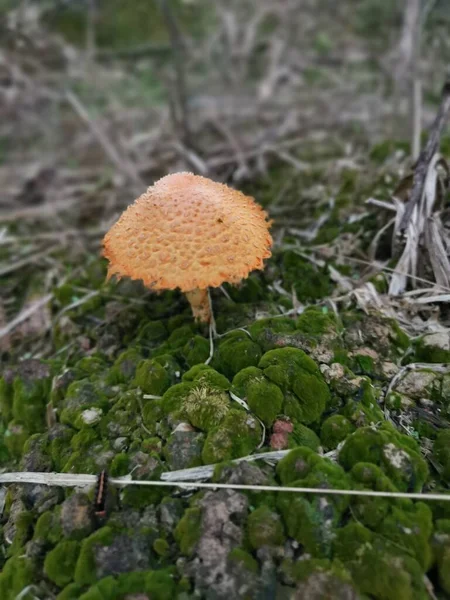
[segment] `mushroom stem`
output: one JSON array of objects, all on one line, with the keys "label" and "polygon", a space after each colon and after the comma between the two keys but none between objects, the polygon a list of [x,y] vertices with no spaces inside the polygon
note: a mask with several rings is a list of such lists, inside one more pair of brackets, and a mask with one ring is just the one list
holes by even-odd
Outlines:
[{"label": "mushroom stem", "polygon": [[208,288],[200,289],[197,288],[186,292],[186,296],[191,306],[193,314],[195,319],[205,323],[209,323],[212,317],[212,313],[209,295]]}]

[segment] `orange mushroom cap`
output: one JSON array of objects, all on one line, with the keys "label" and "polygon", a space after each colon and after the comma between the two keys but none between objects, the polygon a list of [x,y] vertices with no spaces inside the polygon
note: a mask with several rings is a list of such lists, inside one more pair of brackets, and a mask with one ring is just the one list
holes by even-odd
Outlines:
[{"label": "orange mushroom cap", "polygon": [[249,275],[250,271],[263,268],[263,259],[271,256],[272,237],[269,232],[270,223],[266,213],[253,199],[225,185],[191,173],[183,172],[163,177],[128,207],[103,239],[104,255],[109,261],[108,277],[115,275],[142,280],[147,287],[157,290],[179,288],[185,292],[199,288],[216,287],[225,282],[236,283]]}]

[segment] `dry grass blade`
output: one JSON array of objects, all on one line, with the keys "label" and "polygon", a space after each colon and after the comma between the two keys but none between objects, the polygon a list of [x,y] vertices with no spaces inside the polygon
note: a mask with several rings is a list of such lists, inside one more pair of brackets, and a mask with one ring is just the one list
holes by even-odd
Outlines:
[{"label": "dry grass blade", "polygon": [[[405,235],[406,239],[405,246],[396,266],[396,272],[392,277],[389,288],[389,293],[394,296],[402,294],[406,289],[409,280],[415,285],[415,279],[418,273],[419,267],[425,263],[426,257],[424,250],[426,248],[435,280],[439,285],[448,286],[450,279],[450,263],[447,256],[446,244],[443,239],[443,228],[439,228],[433,219],[433,215],[437,209],[437,199],[439,187],[439,168],[441,161],[440,155],[435,153],[428,164],[421,196],[413,207],[408,222]],[[397,208],[396,220],[394,230],[394,245],[402,229],[408,205],[404,205],[399,199],[393,198]]]},{"label": "dry grass blade", "polygon": [[28,319],[38,310],[50,301],[54,294],[47,294],[17,315],[13,320],[0,330],[0,339],[10,334],[15,328]]}]

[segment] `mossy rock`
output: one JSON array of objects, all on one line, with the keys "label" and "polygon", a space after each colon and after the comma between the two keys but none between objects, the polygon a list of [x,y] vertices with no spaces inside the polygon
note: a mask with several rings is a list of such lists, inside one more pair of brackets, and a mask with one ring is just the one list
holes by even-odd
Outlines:
[{"label": "mossy rock", "polygon": [[200,538],[201,532],[201,509],[198,507],[193,507],[187,509],[174,530],[174,537],[179,547],[182,554],[189,557],[193,554],[196,545]]},{"label": "mossy rock", "polygon": [[107,378],[107,382],[113,385],[121,383],[129,383],[134,378],[138,364],[142,363],[143,357],[141,352],[134,348],[130,348],[119,355],[114,364],[109,370]]},{"label": "mossy rock", "polygon": [[148,348],[152,348],[158,345],[166,339],[167,339],[168,335],[167,329],[162,321],[152,321],[146,322],[144,321],[140,327],[137,336],[137,341],[145,347]]},{"label": "mossy rock", "polygon": [[182,404],[189,395],[193,388],[195,387],[193,383],[183,382],[182,383],[176,384],[170,387],[164,394],[161,401],[161,406],[164,414],[167,415],[178,412],[181,408]]},{"label": "mossy rock", "polygon": [[263,372],[255,367],[248,367],[237,374],[233,380],[233,387],[238,395],[246,400],[252,412],[262,420],[265,425],[270,427],[280,413],[282,408],[284,397],[282,392],[279,387],[264,376]]},{"label": "mossy rock", "polygon": [[204,431],[209,431],[218,426],[224,421],[231,408],[231,402],[228,394],[224,391],[219,390],[202,385],[196,385],[190,391],[188,395],[183,401],[180,408],[181,415],[185,415],[191,424],[195,427]]},{"label": "mossy rock", "polygon": [[210,464],[227,461],[251,454],[257,447],[261,440],[262,431],[260,423],[250,414],[244,411],[234,409],[230,409],[224,420],[216,427],[210,430],[205,442],[202,453],[203,463]]},{"label": "mossy rock", "polygon": [[95,583],[97,579],[96,567],[94,557],[94,548],[97,546],[107,546],[111,544],[114,538],[114,531],[109,527],[103,527],[83,540],[78,558],[76,564],[74,576],[74,582],[81,585],[89,585]]},{"label": "mossy rock", "polygon": [[215,354],[212,364],[218,371],[224,374],[227,378],[232,379],[236,373],[249,366],[257,366],[262,354],[260,346],[249,338],[247,334],[241,331],[235,331],[226,335],[220,342]]},{"label": "mossy rock", "polygon": [[[390,513],[391,506],[397,502],[389,498],[362,496],[352,497],[351,503],[352,511],[356,519],[364,525],[372,529],[376,529],[382,522],[385,517]],[[367,489],[376,491],[393,492],[397,491],[396,487],[382,469],[374,464],[363,462],[359,462],[351,469],[350,474],[356,489]]]},{"label": "mossy rock", "polygon": [[52,550],[46,555],[44,565],[44,573],[49,579],[59,587],[63,587],[71,582],[73,579],[80,549],[80,542],[67,540],[61,542]]},{"label": "mossy rock", "polygon": [[78,423],[78,428],[83,427],[83,419],[80,417],[85,410],[100,409],[102,412],[108,408],[108,400],[104,392],[89,379],[84,379],[71,383],[67,390],[65,397],[60,404],[60,422],[73,427]]},{"label": "mossy rock", "polygon": [[[12,384],[12,408],[11,413],[14,420],[18,423],[22,423],[29,432],[38,432],[43,430],[45,426],[45,411],[49,398],[51,383],[51,373],[48,366],[35,360],[28,360],[21,364],[18,368]],[[5,407],[9,402],[4,398],[2,403]],[[5,416],[7,418],[9,411],[7,410]],[[8,392],[4,390],[4,394],[8,395]]]},{"label": "mossy rock", "polygon": [[450,343],[448,334],[438,332],[426,335],[419,339],[415,344],[415,359],[420,362],[429,363],[450,363]]},{"label": "mossy rock", "polygon": [[424,582],[424,573],[417,561],[399,551],[397,547],[380,540],[376,540],[371,544],[367,544],[361,547],[360,551],[353,560],[344,564],[349,570],[358,589],[362,594],[366,594],[372,598],[382,600],[390,598],[398,600],[425,600],[428,596]]},{"label": "mossy rock", "polygon": [[36,565],[33,560],[23,555],[12,557],[7,561],[0,574],[0,597],[3,600],[16,600],[23,590],[36,581],[38,571]]},{"label": "mossy rock", "polygon": [[307,447],[316,452],[319,450],[321,443],[319,438],[314,431],[306,426],[299,423],[295,423],[292,433],[288,434],[288,447],[293,448],[301,446]]},{"label": "mossy rock", "polygon": [[23,452],[24,446],[30,434],[23,424],[12,421],[8,423],[3,435],[3,440],[7,450],[12,457],[17,459],[21,457]]},{"label": "mossy rock", "polygon": [[210,352],[210,342],[205,338],[197,335],[193,337],[184,345],[182,353],[187,365],[191,367],[198,364],[203,363],[208,359]]},{"label": "mossy rock", "polygon": [[161,396],[170,386],[172,382],[169,368],[163,365],[164,361],[161,357],[141,361],[137,367],[135,377],[133,381],[133,385],[139,388],[146,394]]},{"label": "mossy rock", "polygon": [[250,553],[241,548],[238,547],[231,550],[228,555],[228,562],[232,565],[234,564],[250,574],[257,574],[259,571],[259,566],[257,561]]},{"label": "mossy rock", "polygon": [[198,364],[189,369],[186,373],[183,374],[182,381],[185,382],[193,382],[201,384],[220,390],[230,390],[230,382],[225,376],[208,365],[202,364]]},{"label": "mossy rock", "polygon": [[[302,350],[291,348],[282,348],[277,350],[272,350],[264,354],[258,366],[267,378],[280,387],[285,394],[285,406],[283,410],[284,414],[299,422],[306,424],[312,423],[318,420],[325,409],[327,403],[330,399],[330,392],[316,363]],[[293,392],[289,397],[285,392]]]},{"label": "mossy rock", "polygon": [[[277,505],[283,517],[287,533],[304,546],[306,551],[318,557],[330,557],[334,535],[334,529],[338,524],[349,503],[348,497],[342,496],[310,496],[293,495],[287,494],[279,494]],[[328,460],[321,457],[308,448],[302,447],[293,450],[277,464],[277,473],[283,485],[303,487],[345,489],[350,487],[350,483],[342,468]]]},{"label": "mossy rock", "polygon": [[367,427],[359,428],[347,438],[339,454],[339,462],[347,471],[359,462],[367,462],[378,465],[400,491],[420,491],[428,476],[428,469],[427,464],[420,454],[419,448],[415,441],[408,437],[398,433],[394,428],[384,425],[377,430]]},{"label": "mossy rock", "polygon": [[272,546],[283,545],[285,540],[284,529],[279,514],[273,511],[267,506],[262,505],[250,514],[247,524],[247,534],[252,548],[256,550],[264,546]]},{"label": "mossy rock", "polygon": [[336,333],[340,326],[334,313],[329,310],[328,307],[321,307],[310,306],[312,307],[307,307],[297,319],[295,326],[298,331],[309,336],[319,338],[331,332]]},{"label": "mossy rock", "polygon": [[354,425],[343,415],[336,414],[329,417],[324,421],[321,427],[320,436],[321,442],[326,450],[334,450],[341,442],[345,440],[347,436],[355,430]]},{"label": "mossy rock", "polygon": [[270,317],[268,318],[260,319],[249,325],[248,329],[252,337],[261,348],[264,353],[276,347],[276,343],[279,338],[280,334],[290,334],[294,333],[296,325],[293,319],[286,317]]}]

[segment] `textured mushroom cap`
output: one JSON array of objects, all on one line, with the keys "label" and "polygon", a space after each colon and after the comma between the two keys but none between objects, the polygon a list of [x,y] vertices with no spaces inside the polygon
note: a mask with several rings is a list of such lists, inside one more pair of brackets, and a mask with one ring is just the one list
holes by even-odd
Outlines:
[{"label": "textured mushroom cap", "polygon": [[251,198],[227,186],[193,174],[182,172],[163,177],[128,207],[104,238],[104,256],[110,261],[108,275],[126,276],[143,281],[145,285],[155,290],[180,288],[183,292],[198,288],[217,287],[224,282],[237,283],[252,271],[263,267],[263,259],[270,257],[272,241],[266,212]]}]

